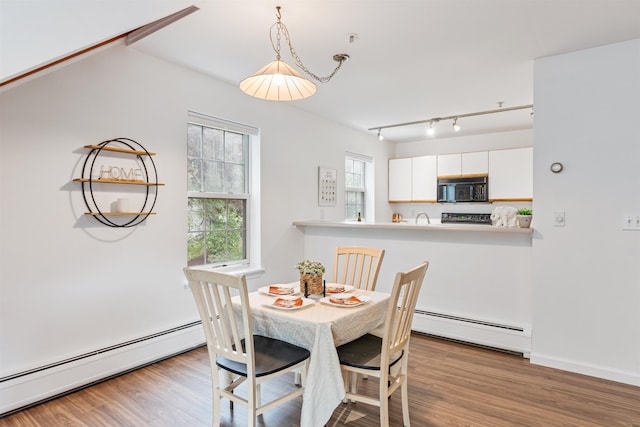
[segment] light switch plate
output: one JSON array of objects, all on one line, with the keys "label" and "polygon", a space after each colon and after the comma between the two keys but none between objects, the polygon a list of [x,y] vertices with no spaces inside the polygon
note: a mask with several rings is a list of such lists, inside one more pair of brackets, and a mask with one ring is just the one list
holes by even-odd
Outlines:
[{"label": "light switch plate", "polygon": [[622,215],[622,230],[629,230],[640,231],[640,214],[636,213],[626,213]]},{"label": "light switch plate", "polygon": [[563,211],[559,212],[555,212],[554,215],[554,227],[564,227],[565,225],[565,213],[566,212]]}]

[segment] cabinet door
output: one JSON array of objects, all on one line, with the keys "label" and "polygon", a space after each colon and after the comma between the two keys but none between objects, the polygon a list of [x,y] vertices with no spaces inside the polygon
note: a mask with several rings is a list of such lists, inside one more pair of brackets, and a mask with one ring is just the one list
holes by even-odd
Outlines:
[{"label": "cabinet door", "polygon": [[479,152],[462,153],[462,175],[479,175],[488,174],[488,151],[482,151]]},{"label": "cabinet door", "polygon": [[412,201],[417,202],[436,202],[437,196],[437,156],[423,156],[412,158]]},{"label": "cabinet door", "polygon": [[446,176],[460,176],[462,172],[462,153],[454,153],[456,154],[437,155],[437,176],[441,177]]},{"label": "cabinet door", "polygon": [[412,183],[412,158],[403,158],[401,159],[389,159],[388,176],[388,198],[390,202],[400,202],[411,201]]},{"label": "cabinet door", "polygon": [[531,201],[533,198],[533,147],[526,148],[489,151],[489,201]]}]

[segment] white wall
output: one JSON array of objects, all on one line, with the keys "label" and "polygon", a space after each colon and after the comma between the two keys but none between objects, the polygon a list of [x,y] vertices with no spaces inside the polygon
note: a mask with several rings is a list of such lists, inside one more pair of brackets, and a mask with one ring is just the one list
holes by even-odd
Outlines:
[{"label": "white wall", "polygon": [[[534,321],[532,362],[640,385],[640,231],[621,231],[621,217],[624,212],[640,213],[640,129],[638,125],[640,110],[640,40],[636,40],[542,59],[535,62],[534,201],[535,231],[533,250],[534,276]],[[557,211],[566,211],[566,228],[553,227],[553,214]],[[548,166],[557,160],[566,166],[561,174],[552,174]]]},{"label": "white wall", "polygon": [[[345,150],[369,155],[386,168],[388,146],[366,131],[358,132],[314,117],[287,104],[268,102],[248,97],[232,86],[139,53],[119,43],[91,56],[0,92],[0,339],[0,378],[197,320],[197,314],[190,293],[185,291],[182,270],[186,262],[186,121],[188,108],[261,128],[262,264],[266,271],[263,276],[250,282],[252,288],[271,281],[295,280],[294,264],[302,258],[303,240],[291,224],[293,220],[320,218],[317,202],[318,165],[334,167],[343,175]],[[82,214],[85,210],[79,184],[74,182],[87,151],[80,147],[117,137],[131,137],[153,152],[160,181],[167,185],[160,188],[154,216],[134,229],[108,228]],[[323,208],[325,218],[342,219],[342,194],[336,208]],[[379,198],[386,201],[386,185],[379,184]],[[124,359],[122,368],[138,361]]]}]

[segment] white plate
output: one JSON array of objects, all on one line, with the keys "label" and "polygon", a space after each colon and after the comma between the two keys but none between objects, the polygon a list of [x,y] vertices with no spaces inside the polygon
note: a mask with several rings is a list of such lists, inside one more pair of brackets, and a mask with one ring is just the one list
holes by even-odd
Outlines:
[{"label": "white plate", "polygon": [[270,286],[262,287],[258,289],[259,292],[267,295],[279,297],[292,296],[300,294],[299,289],[299,285],[298,285],[273,284],[275,285],[270,285],[272,286],[276,286],[282,288],[288,288],[293,290],[293,292],[289,294],[282,294],[270,293],[269,290]]},{"label": "white plate", "polygon": [[[335,293],[326,292],[327,295],[337,295],[341,293],[345,293],[353,291],[355,289],[354,286],[348,285],[339,285],[340,286],[344,288],[344,290],[340,292],[333,292]],[[334,286],[338,286],[338,285],[338,284],[331,283],[327,283],[326,286],[327,289]]]},{"label": "white plate", "polygon": [[348,308],[357,307],[365,303],[369,300],[366,296],[356,296],[361,302],[354,304],[345,304],[335,303],[330,300],[333,299],[347,299],[351,297],[351,295],[340,294],[336,294],[332,296],[328,296],[320,300],[320,301],[324,303],[335,307]]},{"label": "white plate", "polygon": [[[275,305],[274,303],[266,304],[261,304],[265,307],[267,307],[282,310],[294,310],[306,307],[315,303],[315,301],[305,298],[301,298],[302,300],[302,305],[298,306],[286,307]],[[287,299],[296,299],[299,297],[280,296],[280,298]]]}]

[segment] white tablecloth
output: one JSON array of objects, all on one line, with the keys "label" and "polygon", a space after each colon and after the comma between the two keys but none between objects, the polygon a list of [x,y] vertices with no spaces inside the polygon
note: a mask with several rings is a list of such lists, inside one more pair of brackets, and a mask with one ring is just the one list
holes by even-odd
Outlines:
[{"label": "white tablecloth", "polygon": [[377,292],[355,290],[353,294],[365,296],[369,299],[365,304],[355,307],[335,307],[320,302],[295,310],[280,310],[264,306],[273,303],[275,297],[256,292],[249,294],[253,320],[254,334],[280,339],[308,349],[311,353],[306,387],[304,391],[300,427],[320,427],[327,423],[335,409],[346,395],[336,347],[360,337],[383,323],[385,318],[389,294]]}]

